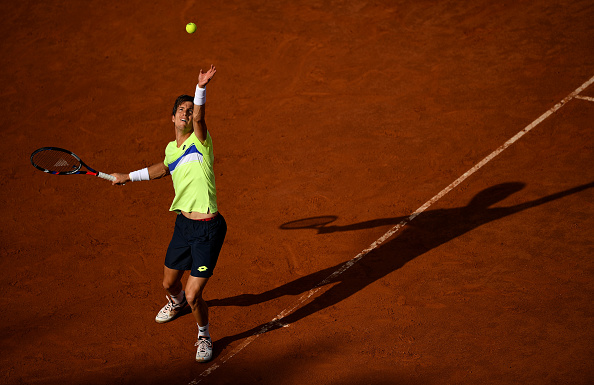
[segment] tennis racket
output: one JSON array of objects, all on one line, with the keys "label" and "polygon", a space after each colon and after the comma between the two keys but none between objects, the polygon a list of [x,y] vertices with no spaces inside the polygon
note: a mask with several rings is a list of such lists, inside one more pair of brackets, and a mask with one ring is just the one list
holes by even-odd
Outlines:
[{"label": "tennis racket", "polygon": [[[32,165],[36,168],[44,172],[56,175],[62,175],[83,174],[96,176],[110,181],[114,181],[115,177],[104,173],[95,171],[81,160],[77,155],[70,151],[61,148],[53,147],[43,147],[33,152],[30,158]],[[81,170],[83,165],[87,170]]]}]

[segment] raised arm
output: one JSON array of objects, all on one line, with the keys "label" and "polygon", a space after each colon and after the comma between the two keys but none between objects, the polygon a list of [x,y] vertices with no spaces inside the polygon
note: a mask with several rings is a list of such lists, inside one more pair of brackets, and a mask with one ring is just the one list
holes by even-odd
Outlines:
[{"label": "raised arm", "polygon": [[206,86],[214,76],[216,72],[216,69],[212,64],[210,68],[205,74],[201,69],[198,78],[198,83],[194,100],[193,121],[194,132],[198,139],[203,142],[207,139],[207,129],[205,121],[205,88]]},{"label": "raised arm", "polygon": [[112,183],[112,185],[122,185],[130,181],[136,181],[157,179],[166,176],[170,174],[169,168],[162,162],[151,165],[147,168],[132,172],[128,174],[118,173],[110,174],[116,178]]}]

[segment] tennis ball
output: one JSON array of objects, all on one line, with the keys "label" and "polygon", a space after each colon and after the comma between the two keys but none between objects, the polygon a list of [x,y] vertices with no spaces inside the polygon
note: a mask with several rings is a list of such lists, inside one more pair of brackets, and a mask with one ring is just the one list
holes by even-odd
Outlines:
[{"label": "tennis ball", "polygon": [[186,31],[190,34],[192,34],[196,31],[197,27],[195,23],[188,23],[186,26]]}]

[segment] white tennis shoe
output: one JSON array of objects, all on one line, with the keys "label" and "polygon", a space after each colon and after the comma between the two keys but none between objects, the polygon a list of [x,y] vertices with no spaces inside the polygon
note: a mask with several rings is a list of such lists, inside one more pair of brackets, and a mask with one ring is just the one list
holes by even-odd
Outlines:
[{"label": "white tennis shoe", "polygon": [[155,319],[156,323],[165,323],[171,321],[176,318],[187,305],[187,301],[184,294],[183,302],[179,304],[175,304],[169,296],[166,296],[168,303],[160,310]]},{"label": "white tennis shoe", "polygon": [[199,337],[197,342],[196,342],[195,346],[197,346],[196,361],[199,362],[209,362],[212,358],[213,346],[211,338],[205,337]]}]

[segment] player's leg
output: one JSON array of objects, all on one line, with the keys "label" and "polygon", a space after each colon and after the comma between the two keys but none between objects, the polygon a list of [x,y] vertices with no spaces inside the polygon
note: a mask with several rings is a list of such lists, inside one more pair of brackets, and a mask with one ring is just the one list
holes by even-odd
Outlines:
[{"label": "player's leg", "polygon": [[184,291],[182,289],[182,285],[181,280],[185,270],[191,269],[192,259],[189,245],[184,236],[184,220],[180,220],[181,214],[176,220],[175,229],[165,257],[165,261],[163,281],[163,286],[167,293],[167,299],[168,303],[161,309],[155,319],[156,322],[161,323],[169,322],[181,314],[187,303]]},{"label": "player's leg", "polygon": [[227,229],[226,223],[221,214],[209,221],[204,222],[196,221],[194,225],[195,235],[194,242],[192,242],[192,257],[193,261],[190,276],[186,285],[186,295],[197,323],[199,332],[197,345],[196,361],[203,362],[209,361],[212,357],[212,341],[210,337],[209,328],[208,306],[203,298],[203,292],[208,280],[212,275],[218,259],[225,237]]},{"label": "player's leg", "polygon": [[203,297],[203,292],[209,278],[190,276],[186,285],[186,295],[198,327],[198,339],[195,345],[197,348],[196,361],[201,362],[209,362],[212,358],[213,350],[213,346],[209,331],[209,326],[208,307]]},{"label": "player's leg", "polygon": [[213,350],[213,346],[209,331],[208,307],[203,298],[203,292],[208,280],[208,278],[190,276],[186,285],[187,300],[191,308],[198,327],[198,339],[195,345],[197,348],[196,357],[196,361],[201,362],[209,362],[212,358]]},{"label": "player's leg", "polygon": [[163,286],[168,294],[166,297],[168,302],[159,312],[155,318],[156,323],[163,323],[171,321],[182,313],[187,304],[185,293],[182,289],[181,277],[182,278],[185,271],[181,270],[170,269],[166,265],[164,268],[164,273]]},{"label": "player's leg", "polygon": [[199,326],[205,326],[209,324],[208,315],[208,307],[202,295],[205,287],[208,281],[208,278],[189,276],[186,286],[186,297],[196,321]]},{"label": "player's leg", "polygon": [[164,265],[163,287],[169,295],[173,297],[177,296],[181,293],[182,289],[182,285],[181,280],[183,276],[184,272],[183,270],[179,270],[171,269]]}]

